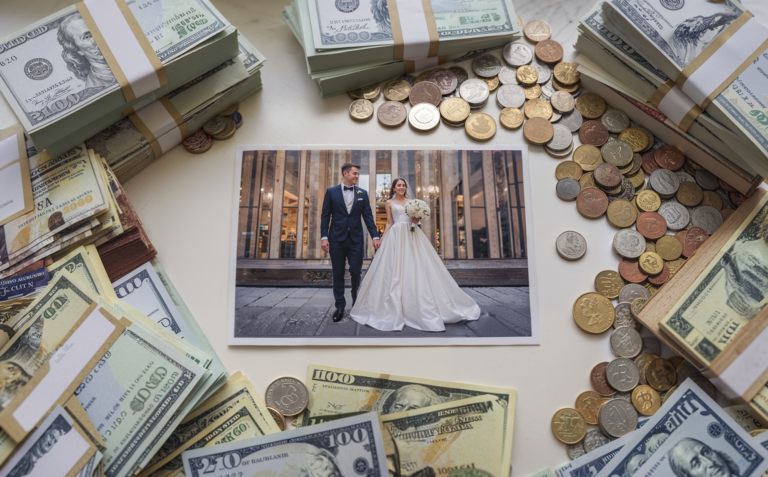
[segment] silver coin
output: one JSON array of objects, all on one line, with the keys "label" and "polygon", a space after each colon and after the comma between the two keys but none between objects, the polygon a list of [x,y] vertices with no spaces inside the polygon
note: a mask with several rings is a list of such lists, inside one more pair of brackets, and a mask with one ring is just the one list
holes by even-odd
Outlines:
[{"label": "silver coin", "polygon": [[623,168],[632,163],[634,154],[631,145],[623,141],[617,139],[613,141],[609,141],[601,147],[601,155],[604,161],[614,165],[619,168]]},{"label": "silver coin", "polygon": [[638,421],[638,416],[637,412],[632,404],[620,399],[609,401],[601,407],[598,418],[602,429],[611,437],[618,438],[626,435],[636,430]]},{"label": "silver coin", "polygon": [[486,82],[480,79],[476,79],[469,79],[463,82],[459,89],[461,97],[469,102],[470,106],[475,105],[482,105],[487,101],[490,94],[490,90]]},{"label": "silver coin", "polygon": [[562,118],[562,114],[554,110],[553,109],[553,113],[551,117],[550,118],[550,122],[553,123],[557,122],[558,121]]},{"label": "silver coin", "polygon": [[566,445],[567,454],[571,460],[576,459],[586,454],[584,447],[580,441],[579,443]]},{"label": "silver coin", "polygon": [[579,97],[582,93],[583,91],[583,89],[580,85],[578,89],[576,92],[570,94],[572,94],[572,95],[575,99]]},{"label": "silver coin", "polygon": [[620,192],[617,194],[607,194],[610,203],[616,200],[624,200],[631,201],[635,194],[635,190],[634,186],[628,178],[622,176],[622,180]]},{"label": "silver coin", "polygon": [[571,201],[575,200],[581,190],[580,185],[578,181],[570,177],[566,177],[558,181],[556,185],[556,192],[559,198],[566,201]]},{"label": "silver coin", "polygon": [[675,194],[679,187],[680,182],[677,176],[672,171],[665,169],[658,169],[651,174],[649,182],[653,189],[655,191],[661,195],[669,197]]},{"label": "silver coin", "polygon": [[734,208],[728,196],[727,191],[726,193],[723,189],[719,189],[715,191],[721,199],[723,204],[723,209],[732,209]]},{"label": "silver coin", "polygon": [[618,392],[612,396],[611,399],[619,399],[631,403],[631,392]]},{"label": "silver coin", "polygon": [[682,170],[677,170],[679,171],[674,171],[678,178],[681,184],[684,182],[696,182],[693,176]]},{"label": "silver coin", "polygon": [[618,134],[630,127],[630,120],[627,114],[623,111],[616,109],[607,109],[600,118],[601,123],[607,128],[610,133]]},{"label": "silver coin", "polygon": [[631,314],[631,303],[620,303],[615,306],[615,313],[614,328],[627,327],[640,331],[641,325]]},{"label": "silver coin", "polygon": [[457,87],[461,85],[462,83],[468,79],[468,74],[465,69],[459,66],[453,66],[449,68],[447,68],[451,71],[456,75],[458,83]]},{"label": "silver coin", "polygon": [[573,143],[573,136],[569,129],[565,126],[560,124],[553,124],[554,133],[553,138],[545,145],[553,151],[563,151],[569,148]]},{"label": "silver coin", "polygon": [[633,361],[625,358],[617,358],[609,363],[606,369],[606,378],[609,385],[615,390],[621,392],[630,392],[639,384],[639,372]]},{"label": "silver coin", "polygon": [[419,103],[411,108],[408,115],[409,123],[416,129],[424,131],[431,130],[439,124],[440,120],[440,113],[436,107],[429,103]]},{"label": "silver coin", "polygon": [[571,145],[568,149],[560,151],[556,151],[551,149],[545,144],[544,146],[546,151],[551,155],[556,158],[563,159],[561,158],[569,157],[573,150],[573,144],[571,144]]},{"label": "silver coin", "polygon": [[633,328],[624,326],[615,329],[610,338],[610,345],[613,352],[617,357],[630,358],[634,358],[639,355],[643,345],[642,339],[638,331]]},{"label": "silver coin", "polygon": [[546,99],[550,99],[553,94],[558,91],[554,88],[553,83],[551,77],[550,80],[546,83],[541,85],[542,93],[542,97]]},{"label": "silver coin", "polygon": [[532,61],[531,66],[537,70],[538,74],[537,84],[541,85],[546,83],[551,80],[552,76],[552,71],[550,67],[544,64],[539,63],[535,61]]},{"label": "silver coin", "polygon": [[563,114],[562,118],[558,123],[569,128],[572,133],[578,132],[583,123],[583,117],[578,110],[574,109],[574,110],[567,114]]},{"label": "silver coin", "polygon": [[657,338],[653,337],[643,337],[642,339],[643,345],[640,354],[651,354],[656,356],[660,356],[661,352],[661,343]]},{"label": "silver coin", "polygon": [[611,438],[603,434],[600,430],[596,429],[588,429],[583,442],[583,446],[584,450],[588,453],[598,448],[610,443],[612,440]]},{"label": "silver coin", "polygon": [[694,226],[703,228],[710,235],[714,234],[717,229],[723,224],[723,218],[719,211],[713,207],[709,206],[700,206],[695,208],[691,216],[691,220]]},{"label": "silver coin", "polygon": [[630,283],[624,286],[620,291],[618,299],[620,303],[627,303],[631,304],[635,299],[640,298],[645,298],[647,301],[651,297],[650,293],[646,288],[639,284]]},{"label": "silver coin", "polygon": [[503,85],[515,85],[519,84],[516,77],[516,73],[517,69],[513,67],[508,66],[504,65],[501,69],[498,74],[499,82]]},{"label": "silver coin", "polygon": [[498,87],[496,94],[496,100],[498,105],[503,108],[513,107],[516,108],[522,108],[524,105],[526,100],[525,91],[522,87],[516,84],[506,84]]},{"label": "silver coin", "polygon": [[501,68],[501,61],[496,56],[489,54],[483,54],[474,59],[472,63],[472,68],[476,75],[487,78],[491,78],[497,75]]},{"label": "silver coin", "polygon": [[298,379],[291,377],[281,377],[269,384],[264,395],[267,406],[273,407],[279,411],[285,416],[295,416],[302,412],[306,407],[309,401],[309,393],[305,385]]},{"label": "silver coin", "polygon": [[556,241],[556,249],[559,255],[566,260],[573,261],[581,259],[586,254],[587,248],[587,243],[584,237],[577,232],[571,231],[566,231],[559,235]]},{"label": "silver coin", "polygon": [[718,179],[715,175],[708,171],[704,169],[700,169],[696,171],[695,176],[696,181],[702,189],[706,190],[715,191],[720,187]]},{"label": "silver coin", "polygon": [[574,109],[575,105],[575,101],[569,93],[561,91],[557,91],[550,97],[550,102],[553,108],[554,109],[562,113],[569,113]]},{"label": "silver coin", "polygon": [[436,68],[428,75],[427,80],[437,85],[444,96],[453,92],[454,92],[458,84],[458,79],[452,71],[442,68]]},{"label": "silver coin", "polygon": [[415,76],[411,75],[404,75],[400,77],[399,76],[398,80],[403,80],[407,82],[412,86],[414,86],[416,78]]},{"label": "silver coin", "polygon": [[530,64],[533,59],[533,52],[530,47],[522,43],[509,43],[504,47],[502,55],[504,59],[510,66],[517,67]]},{"label": "silver coin", "polygon": [[665,219],[667,226],[670,230],[681,230],[687,227],[690,220],[690,216],[686,207],[675,201],[666,201],[661,206],[657,212]]},{"label": "silver coin", "polygon": [[639,258],[646,249],[646,240],[640,233],[633,229],[623,229],[616,233],[613,240],[613,248],[619,255],[625,258],[632,259]]}]

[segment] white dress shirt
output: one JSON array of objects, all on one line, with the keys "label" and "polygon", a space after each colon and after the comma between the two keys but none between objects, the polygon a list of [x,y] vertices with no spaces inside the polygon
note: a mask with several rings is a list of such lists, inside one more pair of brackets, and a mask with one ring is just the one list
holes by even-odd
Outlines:
[{"label": "white dress shirt", "polygon": [[[343,182],[340,186],[342,191],[346,206],[348,214],[350,214],[355,202],[355,189],[354,191],[355,186],[352,186],[354,190],[345,190],[344,187],[346,187]],[[377,240],[380,238],[378,237],[373,237],[373,240]],[[327,240],[327,237],[322,237],[321,240]]]}]

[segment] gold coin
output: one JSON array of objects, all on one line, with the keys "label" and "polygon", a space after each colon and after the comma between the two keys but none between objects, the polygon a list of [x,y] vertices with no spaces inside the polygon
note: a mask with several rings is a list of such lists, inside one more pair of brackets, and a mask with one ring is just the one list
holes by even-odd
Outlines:
[{"label": "gold coin", "polygon": [[549,39],[552,34],[552,30],[550,26],[547,22],[539,20],[535,20],[526,24],[524,28],[524,34],[530,41],[537,42]]},{"label": "gold coin", "polygon": [[354,99],[366,99],[371,101],[375,101],[379,97],[380,93],[380,87],[378,83],[369,85],[349,91],[348,94]]},{"label": "gold coin", "polygon": [[654,144],[655,142],[655,138],[652,132],[646,128],[641,126],[637,126],[637,129],[639,129],[645,133],[648,138],[648,145],[645,150],[646,151],[651,148]]},{"label": "gold coin", "polygon": [[575,107],[582,115],[584,117],[588,119],[595,119],[600,118],[606,109],[606,102],[599,96],[592,93],[586,93],[581,95],[577,98]]},{"label": "gold coin", "polygon": [[524,109],[526,117],[530,119],[536,117],[548,120],[552,117],[553,110],[549,102],[541,98],[536,98],[526,102]]},{"label": "gold coin", "polygon": [[516,75],[519,82],[524,85],[533,85],[537,83],[538,79],[538,71],[530,65],[525,65],[518,68]]},{"label": "gold coin", "polygon": [[670,280],[680,268],[686,261],[687,260],[681,257],[676,260],[671,261],[667,263],[668,267],[670,271]]},{"label": "gold coin", "polygon": [[232,115],[239,110],[239,103],[234,103],[219,113],[222,116],[228,116]]},{"label": "gold coin", "polygon": [[580,165],[582,169],[586,172],[595,170],[599,164],[603,163],[601,152],[597,147],[590,145],[581,145],[574,151],[573,161]]},{"label": "gold coin", "polygon": [[646,190],[637,194],[637,205],[639,209],[645,212],[655,212],[660,208],[661,204],[661,200],[656,191]]},{"label": "gold coin", "polygon": [[594,180],[594,176],[593,172],[585,172],[579,180],[580,186],[582,190],[588,188],[598,188]]},{"label": "gold coin", "polygon": [[636,210],[628,200],[616,200],[610,203],[607,209],[607,218],[612,225],[618,228],[626,228],[632,226],[635,222],[638,215]]},{"label": "gold coin", "polygon": [[452,97],[445,100],[440,104],[439,110],[443,119],[447,121],[456,123],[464,121],[468,118],[471,110],[469,103],[465,99],[458,97]]},{"label": "gold coin", "polygon": [[661,257],[657,253],[653,252],[644,252],[639,259],[639,263],[641,270],[645,273],[649,275],[657,275],[663,271],[663,267],[664,263]]},{"label": "gold coin", "polygon": [[421,82],[426,81],[429,75],[433,70],[430,70],[423,72],[417,76],[413,84],[417,84]]},{"label": "gold coin", "polygon": [[470,137],[477,140],[487,140],[491,138],[495,135],[497,127],[494,119],[490,115],[483,113],[474,113],[468,117],[465,123],[465,130]]},{"label": "gold coin", "polygon": [[511,129],[516,129],[523,125],[524,119],[524,114],[517,108],[511,107],[503,109],[500,113],[500,121],[502,125],[506,128]]},{"label": "gold coin", "polygon": [[717,193],[710,191],[703,191],[703,199],[701,205],[711,206],[719,211],[721,211],[723,207],[723,203],[721,197]]},{"label": "gold coin", "polygon": [[668,361],[660,358],[651,361],[646,368],[646,378],[649,385],[658,391],[666,391],[670,389],[675,385],[677,378],[677,372],[674,366]]},{"label": "gold coin", "polygon": [[645,180],[645,176],[644,171],[640,170],[633,175],[627,177],[634,186],[637,193],[641,192],[644,188]]},{"label": "gold coin", "polygon": [[523,23],[521,17],[520,19],[519,15],[516,15],[518,24],[521,28],[523,27]]},{"label": "gold coin", "polygon": [[384,87],[384,95],[387,100],[394,101],[403,101],[408,99],[411,88],[411,85],[407,81],[403,80],[394,80],[387,83]]},{"label": "gold coin", "polygon": [[680,367],[685,361],[684,357],[678,356],[676,355],[669,358],[668,361],[674,366],[677,371]]},{"label": "gold coin", "polygon": [[654,243],[651,241],[646,239],[646,251],[649,252],[657,252],[655,243]]},{"label": "gold coin", "polygon": [[524,135],[527,140],[535,144],[542,145],[550,141],[554,135],[554,129],[552,125],[548,120],[541,118],[532,118],[525,122],[523,129]]},{"label": "gold coin", "polygon": [[594,391],[587,391],[582,393],[577,397],[575,405],[576,410],[581,414],[587,424],[597,425],[597,420],[599,409],[605,402],[604,398],[598,393]]},{"label": "gold coin", "polygon": [[573,306],[573,314],[576,324],[584,331],[591,334],[599,334],[604,332],[611,328],[615,319],[615,313],[613,305],[609,299],[598,293],[591,292],[583,294],[577,298]]},{"label": "gold coin", "polygon": [[632,403],[636,410],[641,414],[648,416],[655,414],[661,406],[661,399],[657,391],[649,385],[638,385],[633,391],[631,397]]},{"label": "gold coin", "polygon": [[648,301],[646,298],[635,298],[632,302],[630,307],[630,311],[632,315],[635,319],[639,319],[639,315],[642,309]]},{"label": "gold coin", "polygon": [[551,423],[551,427],[554,434],[557,439],[566,444],[575,444],[582,441],[586,435],[587,425],[585,419],[577,410],[570,408],[565,408],[557,411],[553,417]]},{"label": "gold coin", "polygon": [[553,85],[556,90],[570,93],[574,93],[579,90],[580,86],[580,81],[572,85],[566,85],[560,82],[555,79],[552,80]]},{"label": "gold coin", "polygon": [[618,139],[627,142],[632,148],[633,152],[638,153],[646,149],[647,148],[649,139],[645,132],[636,127],[630,127],[621,132]]},{"label": "gold coin", "polygon": [[618,298],[620,290],[623,288],[625,284],[620,274],[613,270],[606,270],[599,272],[595,279],[594,285],[596,291],[605,297],[610,299],[614,299]]},{"label": "gold coin", "polygon": [[749,431],[749,435],[753,437],[756,437],[767,431],[768,431],[768,429],[754,429],[756,430]]},{"label": "gold coin", "polygon": [[580,82],[580,74],[577,70],[577,66],[575,63],[565,62],[561,62],[555,66],[553,73],[555,80],[556,80],[563,85],[567,86],[571,86]]},{"label": "gold coin", "polygon": [[491,78],[487,78],[479,76],[474,76],[478,79],[482,80],[487,83],[488,86],[490,91],[491,92],[495,91],[498,87],[500,83],[497,75]]},{"label": "gold coin", "polygon": [[676,200],[686,207],[694,207],[700,204],[705,196],[701,188],[696,182],[681,182],[676,195]]},{"label": "gold coin", "polygon": [[663,406],[667,399],[671,397],[681,384],[676,384],[676,385],[672,387],[672,388],[665,392],[663,397],[661,403]]},{"label": "gold coin", "polygon": [[361,121],[370,119],[373,115],[374,108],[372,102],[366,99],[359,99],[352,102],[349,107],[349,114],[353,119]]},{"label": "gold coin", "polygon": [[535,84],[531,86],[527,86],[523,85],[521,86],[525,93],[526,99],[530,100],[538,98],[542,96],[542,90],[540,85]]},{"label": "gold coin", "polygon": [[583,171],[580,165],[573,161],[563,161],[558,164],[555,171],[557,180],[559,180],[568,177],[578,180],[582,177]]},{"label": "gold coin", "polygon": [[286,428],[286,422],[285,418],[282,413],[278,410],[272,407],[267,406],[267,409],[280,430],[280,431],[284,431]]},{"label": "gold coin", "polygon": [[676,260],[681,256],[683,248],[681,243],[678,239],[671,235],[665,235],[657,240],[656,245],[657,243],[656,251],[665,262],[668,262]]}]

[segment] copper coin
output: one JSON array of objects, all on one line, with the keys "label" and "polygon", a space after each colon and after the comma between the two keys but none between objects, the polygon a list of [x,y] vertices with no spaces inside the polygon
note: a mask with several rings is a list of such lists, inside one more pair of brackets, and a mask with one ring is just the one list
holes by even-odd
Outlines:
[{"label": "copper coin", "polygon": [[619,265],[619,273],[625,280],[631,283],[641,283],[649,276],[641,270],[639,266],[639,260],[635,259],[622,259]]},{"label": "copper coin", "polygon": [[720,185],[725,191],[730,192],[736,192],[738,191],[721,179],[718,179]]},{"label": "copper coin", "polygon": [[691,257],[709,237],[706,231],[700,227],[693,226],[687,230],[687,231],[683,248],[683,256],[687,258]]},{"label": "copper coin", "polygon": [[728,196],[731,203],[737,208],[747,200],[746,196],[737,191],[731,191],[733,192],[729,192]]},{"label": "copper coin", "polygon": [[682,168],[685,162],[685,158],[682,152],[677,148],[667,145],[665,145],[658,148],[654,153],[654,159],[658,166],[662,168],[674,171]]},{"label": "copper coin", "polygon": [[599,121],[591,120],[593,121],[587,121],[583,123],[579,131],[579,138],[583,144],[594,145],[592,146],[600,147],[608,141],[610,134],[607,128]]},{"label": "copper coin", "polygon": [[685,243],[685,238],[687,233],[687,229],[684,229],[680,231],[676,233],[675,234],[674,236],[684,247]]},{"label": "copper coin", "polygon": [[655,161],[654,155],[654,151],[646,153],[642,155],[642,168],[647,175],[649,175],[660,168]]},{"label": "copper coin", "polygon": [[669,279],[670,275],[670,270],[668,265],[664,262],[662,272],[654,276],[648,276],[648,282],[654,285],[659,286],[663,285]]},{"label": "copper coin", "polygon": [[606,212],[609,203],[606,195],[602,190],[595,188],[589,188],[581,190],[576,199],[577,209],[585,218],[595,219],[600,217]]},{"label": "copper coin", "polygon": [[665,219],[659,214],[655,212],[645,212],[638,216],[637,223],[637,231],[645,237],[646,239],[655,240],[666,234],[667,226]]},{"label": "copper coin", "polygon": [[554,129],[550,121],[539,117],[535,117],[526,121],[523,127],[524,137],[533,143],[541,145],[552,140],[554,133]]},{"label": "copper coin", "polygon": [[557,42],[550,39],[539,41],[535,48],[535,56],[541,61],[545,63],[557,63],[561,61],[563,57],[564,51],[561,45]]},{"label": "copper coin", "polygon": [[609,364],[608,362],[602,362],[597,365],[591,370],[590,379],[593,389],[603,396],[611,396],[617,393],[615,390],[608,385],[606,374],[606,370]]},{"label": "copper coin", "polygon": [[596,183],[605,189],[613,189],[621,185],[622,179],[622,175],[618,168],[612,164],[607,163],[603,163],[598,165],[594,172],[594,179]]},{"label": "copper coin", "polygon": [[425,80],[424,82],[418,83],[413,86],[409,94],[409,100],[412,106],[424,102],[429,103],[437,107],[442,100],[442,94],[440,88],[434,83]]}]

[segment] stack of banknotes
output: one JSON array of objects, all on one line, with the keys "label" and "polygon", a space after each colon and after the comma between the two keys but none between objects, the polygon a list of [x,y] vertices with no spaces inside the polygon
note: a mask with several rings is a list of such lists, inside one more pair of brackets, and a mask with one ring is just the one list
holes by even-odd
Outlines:
[{"label": "stack of banknotes", "polygon": [[[579,36],[575,47],[582,55],[577,59],[582,78],[587,80],[591,90],[599,94],[605,93],[600,88],[614,89],[641,103],[648,104],[645,114],[659,118],[664,116],[651,108],[649,103],[658,87],[676,78],[698,53],[746,9],[737,1],[721,2],[703,2],[706,8],[700,9],[702,2],[669,2],[665,0],[599,0],[579,22]],[[742,175],[768,177],[768,133],[760,119],[765,117],[766,103],[764,92],[768,91],[768,80],[764,75],[751,73],[752,69],[764,67],[762,56],[719,95],[693,123],[687,132],[700,147],[708,148],[712,154]],[[671,129],[678,135],[686,134],[667,119],[658,123],[658,127]]]},{"label": "stack of banknotes", "polygon": [[[689,378],[667,398],[664,405],[650,418],[640,423],[640,427],[632,433],[604,445],[558,468],[559,477],[610,477],[614,476],[631,477],[715,475],[724,476],[759,477],[768,469],[768,433],[750,433],[739,425],[747,420],[736,421]],[[617,415],[612,419],[623,419]]]},{"label": "stack of banknotes", "polygon": [[[387,0],[357,1],[346,2],[331,0],[296,0],[285,8],[282,17],[304,49],[309,74],[318,84],[322,98],[406,74],[406,63],[402,60],[395,60],[395,47]],[[432,0],[431,4],[439,37],[437,55],[450,59],[464,55],[468,52],[502,46],[521,37],[520,27],[511,0],[454,0],[442,1]],[[404,29],[408,25],[401,21]]]},{"label": "stack of banknotes", "polygon": [[437,381],[310,365],[305,383],[309,391],[308,408],[293,420],[294,429],[276,434],[245,439],[229,443],[184,451],[181,455],[186,477],[277,476],[350,476],[361,475],[373,477],[406,476],[473,476],[482,477],[510,475],[510,468],[516,394],[515,390]]},{"label": "stack of banknotes", "polygon": [[17,303],[12,311],[2,314],[0,345],[3,377],[0,388],[0,475],[93,476],[173,476],[182,471],[181,452],[277,432],[279,428],[250,382],[240,372],[229,376],[164,269],[156,260],[146,263],[118,280],[110,282],[95,246],[78,247],[48,267],[16,278],[14,299],[36,297],[27,305]]}]

